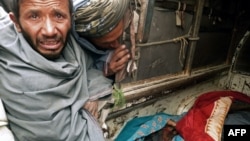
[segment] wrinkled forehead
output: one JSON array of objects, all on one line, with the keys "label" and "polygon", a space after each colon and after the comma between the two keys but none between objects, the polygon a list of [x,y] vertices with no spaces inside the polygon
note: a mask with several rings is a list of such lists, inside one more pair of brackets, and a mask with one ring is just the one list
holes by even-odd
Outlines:
[{"label": "wrinkled forehead", "polygon": [[42,7],[54,6],[58,7],[67,6],[68,9],[69,4],[69,0],[19,0],[19,4],[21,9],[23,5],[24,6],[32,6],[39,7],[37,6]]},{"label": "wrinkled forehead", "polygon": [[31,11],[41,11],[48,12],[52,10],[61,11],[61,12],[66,14],[70,14],[69,1],[70,0],[20,0],[19,7],[20,5],[19,11],[20,9],[20,14],[21,14],[26,11],[26,12]]}]

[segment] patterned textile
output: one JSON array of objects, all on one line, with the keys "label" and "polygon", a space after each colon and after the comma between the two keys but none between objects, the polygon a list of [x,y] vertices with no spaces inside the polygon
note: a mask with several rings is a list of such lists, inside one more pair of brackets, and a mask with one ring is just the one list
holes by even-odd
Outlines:
[{"label": "patterned textile", "polygon": [[[138,117],[133,119],[127,122],[123,129],[122,130],[116,138],[115,141],[142,141],[146,138],[145,137],[160,130],[166,126],[168,120],[178,121],[183,115],[171,115],[163,113],[157,113],[159,114],[151,115],[152,116]],[[180,137],[179,139],[181,139]]]}]

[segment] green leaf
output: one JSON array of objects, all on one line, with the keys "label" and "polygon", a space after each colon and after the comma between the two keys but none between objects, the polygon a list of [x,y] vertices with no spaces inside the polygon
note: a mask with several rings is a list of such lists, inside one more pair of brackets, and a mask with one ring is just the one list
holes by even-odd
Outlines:
[{"label": "green leaf", "polygon": [[113,91],[112,95],[114,99],[114,107],[120,107],[124,106],[124,105],[126,102],[124,95],[124,94],[121,89],[118,88],[117,85],[114,84]]}]

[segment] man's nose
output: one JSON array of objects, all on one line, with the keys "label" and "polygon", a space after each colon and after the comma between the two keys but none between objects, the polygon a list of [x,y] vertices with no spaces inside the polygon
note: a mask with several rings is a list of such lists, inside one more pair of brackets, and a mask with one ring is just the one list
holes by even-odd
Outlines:
[{"label": "man's nose", "polygon": [[114,41],[110,43],[110,47],[114,49],[118,47],[119,47],[120,43],[118,39],[114,40]]},{"label": "man's nose", "polygon": [[48,36],[54,36],[56,33],[56,26],[54,22],[49,18],[46,18],[44,22],[43,30],[42,31],[43,35]]}]

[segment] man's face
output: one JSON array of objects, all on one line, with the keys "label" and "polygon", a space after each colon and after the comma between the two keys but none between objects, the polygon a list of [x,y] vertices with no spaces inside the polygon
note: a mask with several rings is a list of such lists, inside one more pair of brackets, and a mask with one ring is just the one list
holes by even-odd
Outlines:
[{"label": "man's face", "polygon": [[125,20],[121,20],[118,24],[112,31],[107,34],[104,35],[104,36],[96,38],[92,38],[90,39],[93,43],[94,44],[99,48],[102,49],[114,49],[118,48],[121,44],[120,45],[119,39],[123,32],[124,28],[124,23],[123,21]]},{"label": "man's face", "polygon": [[59,57],[66,43],[70,28],[71,28],[71,14],[69,10],[69,5],[68,0],[22,0],[20,4],[20,18],[14,20],[18,31],[23,33],[24,36],[33,48],[35,50],[43,56],[49,59],[54,59]]}]

